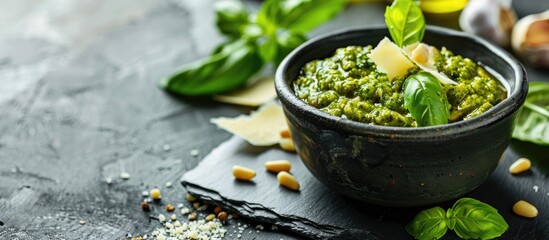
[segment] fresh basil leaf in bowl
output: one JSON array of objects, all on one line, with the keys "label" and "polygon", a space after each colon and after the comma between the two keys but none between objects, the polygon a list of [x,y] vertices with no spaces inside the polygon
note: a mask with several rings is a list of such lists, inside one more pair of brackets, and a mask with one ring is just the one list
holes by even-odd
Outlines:
[{"label": "fresh basil leaf in bowl", "polygon": [[417,42],[421,42],[423,38],[425,30],[425,21],[421,10],[413,0],[400,0],[398,1],[394,1],[392,5],[387,7],[385,14],[385,20],[393,41],[400,47],[406,46]]},{"label": "fresh basil leaf in bowl", "polygon": [[445,93],[439,80],[431,74],[426,72],[421,72],[407,78],[404,83],[403,89],[404,105],[408,110],[419,126],[433,126],[448,123],[449,111],[449,104]]}]

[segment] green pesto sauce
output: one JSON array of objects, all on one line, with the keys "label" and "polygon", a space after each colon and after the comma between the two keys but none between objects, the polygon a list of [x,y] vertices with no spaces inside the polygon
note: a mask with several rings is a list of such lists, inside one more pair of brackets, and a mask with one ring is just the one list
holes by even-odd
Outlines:
[{"label": "green pesto sauce", "polygon": [[[310,105],[330,114],[355,121],[384,126],[391,126],[414,127],[418,125],[404,106],[402,88],[404,81],[408,76],[418,72],[419,68],[411,68],[407,76],[399,77],[389,80],[385,73],[377,71],[376,66],[367,56],[372,50],[372,46],[351,46],[337,49],[332,57],[322,60],[315,60],[306,64],[301,70],[299,77],[294,82],[294,91],[297,96]],[[452,52],[443,47],[435,64],[439,72],[443,73],[458,83],[458,85],[443,85],[449,102],[451,106],[449,123],[471,118],[484,112],[507,97],[506,91],[499,81],[492,76],[483,68],[470,59],[459,56],[454,56]]]}]

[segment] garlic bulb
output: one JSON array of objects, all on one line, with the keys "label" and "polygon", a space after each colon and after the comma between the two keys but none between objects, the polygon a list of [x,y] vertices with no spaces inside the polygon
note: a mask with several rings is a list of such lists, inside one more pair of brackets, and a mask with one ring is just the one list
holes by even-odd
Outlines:
[{"label": "garlic bulb", "polygon": [[512,28],[516,21],[516,13],[509,7],[510,3],[508,0],[505,4],[499,0],[471,0],[460,15],[459,23],[463,31],[475,34],[493,42],[501,46],[505,47],[509,46]]},{"label": "garlic bulb", "polygon": [[512,39],[512,45],[513,49],[517,55],[536,66],[547,68],[549,68],[549,10],[542,13],[527,16],[518,21],[513,30]]}]

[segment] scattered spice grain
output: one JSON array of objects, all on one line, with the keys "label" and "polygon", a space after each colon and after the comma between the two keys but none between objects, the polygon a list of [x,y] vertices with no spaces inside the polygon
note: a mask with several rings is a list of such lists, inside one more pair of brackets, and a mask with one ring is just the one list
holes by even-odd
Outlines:
[{"label": "scattered spice grain", "polygon": [[161,193],[160,189],[156,188],[151,190],[150,191],[150,195],[153,200],[160,200],[161,198]]},{"label": "scattered spice grain", "polygon": [[142,210],[145,211],[150,211],[150,207],[149,203],[148,203],[144,201],[140,204]]},{"label": "scattered spice grain", "polygon": [[221,222],[225,222],[226,221],[228,216],[226,212],[222,211],[223,212],[219,212],[217,215],[217,217]]},{"label": "scattered spice grain", "polygon": [[173,212],[175,210],[175,206],[172,205],[172,204],[168,204],[165,206],[165,210],[168,212]]},{"label": "scattered spice grain", "polygon": [[198,215],[194,212],[192,212],[188,215],[188,219],[191,221],[192,221],[196,220],[197,216]]},{"label": "scattered spice grain", "polygon": [[192,202],[196,201],[196,199],[193,195],[189,194],[187,194],[186,197],[187,201]]},{"label": "scattered spice grain", "polygon": [[222,212],[222,208],[218,206],[214,208],[214,213],[216,214],[220,214],[218,213]]},{"label": "scattered spice grain", "polygon": [[130,178],[130,174],[127,172],[122,172],[120,175],[120,177],[124,180],[129,180]]}]

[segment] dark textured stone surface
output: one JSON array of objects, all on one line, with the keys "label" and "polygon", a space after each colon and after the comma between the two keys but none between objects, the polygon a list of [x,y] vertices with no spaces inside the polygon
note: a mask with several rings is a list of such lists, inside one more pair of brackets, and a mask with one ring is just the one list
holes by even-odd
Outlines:
[{"label": "dark textured stone surface", "polygon": [[[311,238],[332,239],[410,239],[404,227],[418,212],[429,207],[407,208],[394,208],[365,204],[343,197],[325,187],[308,172],[296,154],[288,153],[276,148],[259,148],[250,145],[238,137],[233,137],[215,149],[194,169],[186,173],[181,180],[188,191],[206,200],[220,204],[237,211],[243,216],[284,228]],[[515,176],[510,175],[507,169],[518,156],[512,149],[519,148],[525,150],[539,148],[534,151],[540,153],[545,149],[518,142],[514,142],[504,156],[502,163],[488,181],[466,196],[478,199],[495,207],[510,225],[510,228],[500,239],[549,239],[549,217],[545,212],[549,210],[549,185],[547,181],[548,171],[547,156],[525,154],[535,162],[531,173]],[[275,175],[264,170],[264,161],[286,158],[292,162],[291,172],[300,183],[302,189],[298,192],[290,191],[278,185]],[[534,219],[525,219],[514,214],[510,208],[519,199],[525,199],[538,207],[541,215]],[[235,181],[230,168],[235,165],[242,165],[256,170],[257,176],[250,182]],[[455,234],[449,232],[443,239],[458,239]],[[450,208],[454,201],[438,204],[444,208]],[[537,186],[537,193],[532,187]]]},{"label": "dark textured stone surface", "polygon": [[[0,239],[118,239],[129,233],[133,235],[147,233],[159,225],[148,217],[160,212],[161,205],[154,205],[151,214],[140,211],[141,191],[157,186],[163,189],[163,204],[183,202],[185,192],[180,185],[169,188],[162,187],[168,181],[177,182],[182,174],[196,166],[201,158],[216,146],[230,137],[228,133],[218,130],[207,121],[210,117],[235,116],[250,110],[199,99],[182,99],[171,96],[156,87],[157,81],[178,67],[207,55],[223,38],[215,30],[212,6],[213,0],[63,0],[0,0]],[[317,35],[345,26],[362,26],[370,24],[382,24],[383,5],[358,5],[348,8],[333,21],[316,29],[311,35]],[[536,198],[544,199],[547,190],[546,179],[540,178],[549,171],[546,163],[538,160],[535,171],[533,181],[528,175],[520,178],[523,183],[508,180],[497,183],[517,185],[525,193],[532,193],[531,185],[538,184],[541,189]],[[530,226],[542,227],[538,220],[527,222],[518,220],[514,222],[516,237],[524,239],[543,231],[531,233]],[[265,231],[258,233],[245,231],[242,239],[293,239],[284,233]],[[549,76],[548,72],[528,70],[533,80]],[[125,181],[118,177],[123,170],[129,172],[132,178]],[[524,196],[520,191],[504,196],[513,200]],[[198,157],[189,156],[189,151],[196,148],[201,151]],[[256,9],[260,2],[251,0],[245,2]],[[114,182],[109,186],[104,179],[110,176]],[[497,208],[508,209],[508,203],[501,203]],[[230,231],[234,230],[235,224],[227,226]],[[88,221],[85,225],[79,225],[80,220]],[[169,152],[163,149],[165,145],[170,147]],[[547,160],[544,154],[538,159]]]}]

